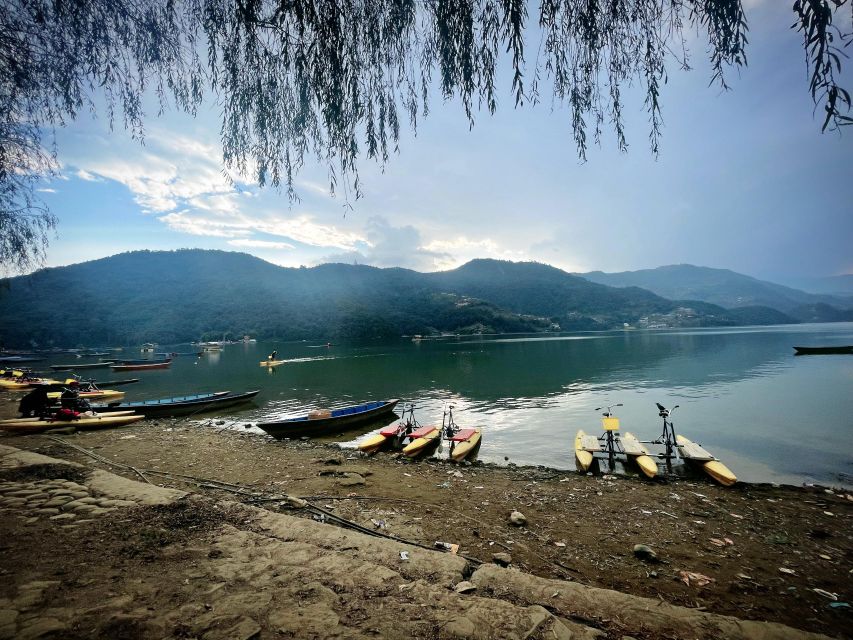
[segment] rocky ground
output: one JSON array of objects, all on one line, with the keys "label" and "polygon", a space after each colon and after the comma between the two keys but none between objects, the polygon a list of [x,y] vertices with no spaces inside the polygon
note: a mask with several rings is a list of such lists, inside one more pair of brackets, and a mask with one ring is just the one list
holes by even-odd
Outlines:
[{"label": "rocky ground", "polygon": [[[726,489],[700,479],[653,483],[625,477],[592,477],[546,469],[416,462],[382,453],[366,458],[326,443],[286,442],[182,420],[161,420],[122,429],[54,436],[0,436],[0,444],[85,465],[81,468],[42,462],[33,469],[0,469],[0,573],[0,637],[190,637],[520,637],[595,637],[733,637],[747,627],[720,627],[721,614],[839,637],[851,637],[853,496],[841,490],[744,485]],[[779,628],[758,625],[742,637],[786,637]],[[457,555],[425,550],[437,541],[459,546]],[[150,505],[139,497],[140,486],[153,492]],[[309,504],[297,509],[287,495],[305,498]],[[474,588],[469,594],[455,592],[466,581]],[[679,611],[660,622],[658,610]],[[349,523],[362,527],[362,532],[340,527]]]}]

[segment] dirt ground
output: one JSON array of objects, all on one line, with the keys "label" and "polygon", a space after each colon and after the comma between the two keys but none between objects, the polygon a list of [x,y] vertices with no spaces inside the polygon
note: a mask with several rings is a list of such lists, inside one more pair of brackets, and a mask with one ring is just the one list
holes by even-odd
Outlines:
[{"label": "dirt ground", "polygon": [[[303,497],[330,515],[353,521],[370,530],[432,547],[436,541],[460,545],[457,553],[489,564],[496,553],[510,554],[512,565],[532,574],[616,590],[710,612],[787,625],[839,637],[851,637],[853,616],[847,603],[853,603],[853,495],[842,490],[740,484],[726,489],[703,479],[650,482],[631,477],[585,476],[551,469],[409,460],[387,452],[370,457],[326,443],[310,441],[277,442],[265,436],[207,426],[186,420],[145,421],[127,428],[48,437],[0,435],[0,444],[82,463],[138,480],[139,472],[103,462],[132,466],[155,484],[279,510],[283,495]],[[58,571],[75,574],[75,580],[106,585],[128,571],[145,578],[148,557],[172,536],[201,535],[211,524],[211,514],[176,514],[166,511],[155,516],[148,535],[124,544],[114,528],[101,524],[81,542],[79,530],[69,530],[60,552],[40,539],[39,529],[3,521],[0,572],[17,573],[49,556],[57,561]],[[91,575],[74,548],[116,554],[106,575]],[[635,557],[635,544],[649,545],[657,555],[656,561]],[[517,509],[528,522],[515,527],[507,517]],[[98,459],[67,445],[75,445],[95,454]],[[231,514],[213,514],[226,524]]]}]

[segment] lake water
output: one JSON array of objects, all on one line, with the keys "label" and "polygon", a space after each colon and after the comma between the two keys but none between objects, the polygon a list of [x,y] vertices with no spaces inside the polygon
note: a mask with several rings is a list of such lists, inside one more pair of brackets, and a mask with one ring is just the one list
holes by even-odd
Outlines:
[{"label": "lake water", "polygon": [[[500,463],[537,464],[566,469],[574,467],[573,438],[578,428],[600,434],[599,406],[622,403],[615,411],[623,427],[644,440],[656,439],[662,430],[655,403],[681,407],[672,415],[677,431],[700,443],[725,462],[741,480],[853,486],[853,355],[793,356],[793,345],[853,344],[853,323],[768,327],[455,338],[414,342],[407,340],[366,346],[305,343],[255,343],[226,345],[221,353],[176,358],[169,370],[115,374],[106,369],[86,373],[101,378],[141,377],[142,383],[122,387],[129,401],[213,390],[262,390],[253,406],[229,415],[229,425],[243,430],[245,423],[304,414],[308,409],[341,406],[376,399],[395,398],[416,403],[416,416],[422,424],[440,423],[444,406],[451,403],[459,426],[482,426],[484,437],[479,459]],[[288,363],[271,371],[258,365],[274,348]],[[157,350],[189,351],[188,345],[162,346]],[[365,434],[356,430],[343,438],[353,443]],[[124,357],[140,357],[135,350],[125,350]]]}]

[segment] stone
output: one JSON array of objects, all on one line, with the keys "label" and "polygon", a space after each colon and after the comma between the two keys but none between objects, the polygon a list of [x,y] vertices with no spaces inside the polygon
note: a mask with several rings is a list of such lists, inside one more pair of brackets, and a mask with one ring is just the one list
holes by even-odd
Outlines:
[{"label": "stone", "polygon": [[455,586],[455,591],[460,594],[470,593],[477,589],[476,585],[468,581],[464,581],[459,583]]},{"label": "stone", "polygon": [[72,501],[74,499],[69,495],[59,495],[54,497],[48,501],[42,506],[45,508],[56,508],[60,507],[68,502]]},{"label": "stone", "polygon": [[95,505],[98,503],[98,499],[90,496],[86,496],[88,497],[82,497],[77,500],[79,503],[86,504]]},{"label": "stone", "polygon": [[658,562],[659,560],[655,551],[646,545],[640,544],[636,544],[633,548],[633,552],[636,557],[647,562]]},{"label": "stone", "polygon": [[89,513],[99,508],[95,505],[89,504],[79,504],[73,508],[73,513]]},{"label": "stone", "polygon": [[32,640],[60,631],[65,631],[68,625],[55,618],[43,618],[39,617],[31,620],[24,624],[19,630],[17,636],[18,640]]},{"label": "stone", "polygon": [[0,627],[6,626],[14,623],[19,614],[18,611],[11,609],[0,609]]},{"label": "stone", "polygon": [[515,526],[523,526],[527,524],[527,518],[521,512],[513,510],[509,516],[509,523]]},{"label": "stone", "polygon": [[56,515],[60,513],[59,509],[55,508],[40,508],[35,510],[35,513],[42,515]]},{"label": "stone", "polygon": [[73,511],[77,507],[84,504],[76,500],[71,501],[67,502],[60,506],[61,510],[66,512]]},{"label": "stone", "polygon": [[337,483],[342,486],[348,486],[365,485],[366,481],[363,476],[355,473],[347,473],[344,477],[337,480]]},{"label": "stone", "polygon": [[508,553],[495,553],[491,556],[494,563],[500,566],[505,567],[509,566],[512,562],[512,556]]},{"label": "stone", "polygon": [[72,520],[77,517],[72,513],[62,513],[62,514],[51,516],[50,519],[56,521],[63,521]]}]

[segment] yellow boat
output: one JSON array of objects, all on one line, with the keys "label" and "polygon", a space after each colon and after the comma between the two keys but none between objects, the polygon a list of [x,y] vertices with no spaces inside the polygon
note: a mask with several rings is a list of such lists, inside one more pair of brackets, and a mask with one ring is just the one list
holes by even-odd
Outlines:
[{"label": "yellow boat", "polygon": [[409,457],[417,457],[438,444],[441,438],[441,429],[434,426],[426,426],[412,432],[411,435],[412,440],[407,446],[402,449],[402,453]]},{"label": "yellow boat", "polygon": [[712,478],[724,486],[730,486],[736,483],[737,479],[734,473],[704,448],[681,435],[676,435],[676,445],[682,458],[687,461],[697,464]]},{"label": "yellow boat", "polygon": [[[90,391],[83,391],[77,392],[80,398],[89,400],[91,399],[116,400],[125,397],[125,392],[110,390],[92,390]],[[56,391],[58,392],[50,392],[46,395],[51,399],[60,399],[62,392]]]},{"label": "yellow boat", "polygon": [[19,379],[15,380],[0,380],[0,388],[8,390],[30,390],[34,385],[41,384],[60,384],[60,382],[52,379],[31,378],[22,380]]},{"label": "yellow boat", "polygon": [[[52,421],[48,418],[23,417],[21,418],[13,418],[0,420],[0,428],[6,425],[15,426],[16,424],[31,423],[37,420],[41,420],[45,422],[50,422],[57,425],[57,421]],[[83,416],[83,418],[93,418],[116,417],[134,415],[136,410],[125,410],[123,411],[119,411],[102,413],[91,416]]]},{"label": "yellow boat", "polygon": [[583,473],[589,469],[594,459],[593,452],[601,451],[601,447],[600,443],[596,437],[587,435],[584,430],[578,430],[575,440],[575,455],[577,470]]},{"label": "yellow boat", "polygon": [[482,434],[480,428],[471,428],[467,429],[462,429],[449,439],[453,443],[450,455],[451,459],[455,461],[460,461],[464,459],[474,451],[480,445]]},{"label": "yellow boat", "polygon": [[638,466],[643,474],[650,478],[654,478],[658,472],[657,464],[654,459],[649,456],[646,447],[642,445],[636,437],[629,432],[625,432],[620,439],[621,445],[627,456],[633,460]]},{"label": "yellow boat", "polygon": [[29,421],[22,421],[11,424],[0,424],[0,429],[8,432],[37,433],[42,431],[70,426],[80,429],[95,429],[128,425],[144,419],[144,415],[111,416],[107,413],[96,417],[89,417],[72,420],[59,420],[55,421],[34,419]]},{"label": "yellow boat", "polygon": [[259,362],[260,366],[265,367],[276,367],[281,365],[287,362],[286,360],[265,360]]}]

